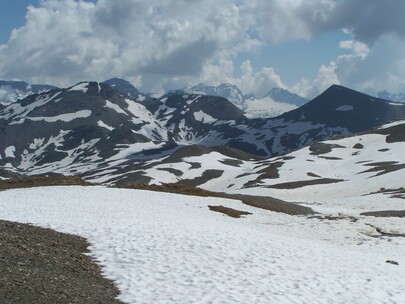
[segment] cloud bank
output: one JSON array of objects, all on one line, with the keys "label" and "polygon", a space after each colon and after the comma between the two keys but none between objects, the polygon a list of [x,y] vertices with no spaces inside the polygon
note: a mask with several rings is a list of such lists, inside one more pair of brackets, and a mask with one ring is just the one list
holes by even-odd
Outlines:
[{"label": "cloud bank", "polygon": [[0,78],[21,79],[34,83],[46,83],[64,86],[83,80],[101,80],[116,76],[128,79],[145,91],[155,91],[193,84],[202,81],[212,84],[228,81],[238,85],[246,92],[252,92],[259,96],[275,86],[287,87],[273,68],[269,66],[254,71],[249,60],[238,62],[238,54],[253,54],[269,43],[282,43],[299,39],[311,40],[324,33],[342,30],[350,34],[349,39],[337,43],[343,54],[320,66],[318,76],[314,79],[304,79],[289,89],[307,96],[313,95],[335,82],[357,89],[373,91],[381,89],[396,91],[405,90],[404,74],[405,70],[405,23],[403,19],[405,1],[399,0],[382,1],[376,0],[276,0],[272,1],[254,0],[225,0],[221,1],[205,0],[119,0],[100,0],[93,2],[81,0],[43,0],[39,7],[28,7],[25,25],[13,31],[7,44],[0,46]]}]

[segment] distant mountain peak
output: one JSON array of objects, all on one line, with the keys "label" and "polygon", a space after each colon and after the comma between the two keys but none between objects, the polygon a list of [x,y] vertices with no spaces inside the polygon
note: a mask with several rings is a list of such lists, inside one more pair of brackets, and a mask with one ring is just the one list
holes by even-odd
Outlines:
[{"label": "distant mountain peak", "polygon": [[0,104],[7,105],[11,103],[18,101],[16,100],[21,100],[32,94],[36,94],[55,89],[57,89],[57,87],[49,85],[45,85],[35,84],[31,85],[24,81],[12,81],[0,80]]},{"label": "distant mountain peak", "polygon": [[300,106],[304,104],[309,101],[307,99],[291,92],[283,88],[276,87],[276,88],[271,89],[267,94],[262,97],[264,98],[269,97],[275,100],[273,101],[286,103],[298,106]]},{"label": "distant mountain peak", "polygon": [[405,102],[405,92],[393,93],[388,92],[388,91],[385,90],[377,93],[377,97],[383,99],[392,101],[397,102]]},{"label": "distant mountain peak", "polygon": [[217,86],[210,85],[206,85],[200,82],[199,84],[179,90],[189,94],[197,94],[214,96],[223,97],[227,99],[244,111],[245,107],[246,108],[245,104],[246,100],[242,92],[236,85],[227,83],[223,83]]},{"label": "distant mountain peak", "polygon": [[132,85],[129,81],[119,78],[112,78],[105,81],[103,82],[113,87],[120,93],[124,95],[127,95],[135,99],[137,99],[142,95],[136,87]]}]

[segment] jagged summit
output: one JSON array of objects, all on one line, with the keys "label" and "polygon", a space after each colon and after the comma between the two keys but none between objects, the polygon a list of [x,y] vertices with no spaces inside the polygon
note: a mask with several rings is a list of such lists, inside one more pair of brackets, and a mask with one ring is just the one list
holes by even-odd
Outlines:
[{"label": "jagged summit", "polygon": [[112,78],[103,82],[115,88],[118,92],[122,94],[127,95],[135,99],[137,99],[142,95],[136,87],[134,86],[128,81],[123,79],[117,78]]}]

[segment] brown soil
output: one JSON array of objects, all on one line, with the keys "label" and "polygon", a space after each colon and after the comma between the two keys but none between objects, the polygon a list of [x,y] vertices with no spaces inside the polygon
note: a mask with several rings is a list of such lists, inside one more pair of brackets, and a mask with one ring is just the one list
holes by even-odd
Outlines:
[{"label": "brown soil", "polygon": [[381,217],[398,217],[402,218],[405,217],[405,210],[382,210],[384,211],[380,211],[364,212],[360,214],[366,216]]},{"label": "brown soil", "polygon": [[93,184],[86,182],[79,177],[73,176],[53,176],[49,177],[39,176],[34,177],[25,177],[21,179],[0,180],[0,190],[3,190],[17,188],[24,188],[46,186],[50,186],[71,185],[77,185],[88,186]]},{"label": "brown soil", "polygon": [[27,304],[36,303],[40,304],[55,303],[122,303],[114,299],[120,294],[112,282],[102,277],[100,268],[86,253],[89,244],[83,238],[29,225],[0,220],[0,302],[5,304],[12,303]]},{"label": "brown soil", "polygon": [[319,178],[321,179],[298,181],[281,183],[268,186],[267,185],[268,188],[281,189],[292,189],[315,185],[335,183],[345,181],[341,179]]},{"label": "brown soil", "polygon": [[390,195],[391,198],[398,198],[405,199],[405,188],[401,187],[396,189],[387,189],[383,187],[378,191],[372,192],[368,194],[363,195],[363,196],[375,194],[381,193],[386,195]]},{"label": "brown soil", "polygon": [[405,164],[399,164],[396,162],[381,162],[379,163],[366,164],[363,166],[374,166],[374,167],[361,172],[358,174],[365,173],[374,172],[378,172],[378,173],[371,177],[381,176],[380,175],[388,174],[388,173],[400,170],[405,169]]},{"label": "brown soil", "polygon": [[309,154],[314,155],[319,155],[326,154],[332,151],[333,149],[338,148],[344,148],[344,147],[339,145],[333,144],[328,144],[320,142],[316,143],[315,143],[310,146],[309,149],[312,152]]},{"label": "brown soil", "polygon": [[357,143],[352,147],[355,149],[363,149],[364,147],[362,144],[358,143]]},{"label": "brown soil", "polygon": [[245,215],[249,215],[253,213],[237,210],[232,208],[221,206],[223,205],[217,206],[212,206],[210,205],[208,206],[211,211],[222,213],[231,217],[236,218],[241,218],[241,216]]}]

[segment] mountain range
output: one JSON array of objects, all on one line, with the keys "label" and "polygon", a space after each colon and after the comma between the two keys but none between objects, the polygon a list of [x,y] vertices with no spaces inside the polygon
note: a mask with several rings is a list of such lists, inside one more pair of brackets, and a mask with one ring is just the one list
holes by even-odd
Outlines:
[{"label": "mountain range", "polygon": [[[171,92],[157,99],[143,95],[139,100],[119,92],[116,87],[105,83],[83,82],[69,88],[55,89],[42,93],[31,95],[0,110],[0,166],[25,174],[54,174],[79,175],[89,180],[99,180],[123,183],[128,182],[147,182],[156,179],[153,174],[180,174],[176,164],[162,169],[155,168],[155,164],[168,163],[173,159],[181,159],[195,155],[195,150],[206,149],[235,156],[233,160],[223,159],[227,166],[237,168],[236,164],[266,158],[282,157],[286,154],[329,138],[343,137],[360,132],[367,132],[389,122],[405,119],[405,106],[369,96],[343,87],[334,85],[315,99],[296,109],[274,118],[263,118],[249,119],[242,110],[223,97],[177,92]],[[200,173],[206,178],[221,175],[217,169],[210,169]],[[201,161],[187,161],[191,167],[202,167]]]},{"label": "mountain range", "polygon": [[308,100],[302,97],[292,93],[285,89],[279,88],[274,88],[262,97],[258,98],[253,94],[243,94],[241,90],[235,85],[224,83],[217,86],[208,86],[201,83],[195,86],[188,87],[178,91],[184,92],[190,94],[196,94],[216,96],[226,98],[239,108],[244,111],[249,118],[257,118],[274,117],[291,110],[308,102]]},{"label": "mountain range", "polygon": [[[224,83],[218,86],[211,86],[200,83],[199,85],[184,88],[179,90],[171,91],[179,93],[207,95],[226,98],[243,111],[251,118],[262,117],[274,117],[293,109],[309,101],[282,88],[274,88],[268,92],[263,98],[257,98],[252,94],[243,94],[241,90],[235,85]],[[46,85],[30,85],[26,82],[14,81],[0,81],[0,107],[17,101],[30,95],[42,92],[56,88],[57,87]],[[103,82],[115,88],[119,92],[132,98],[140,100],[150,98],[150,94],[146,94],[141,92],[129,82],[123,79],[117,78],[113,78]]]}]

